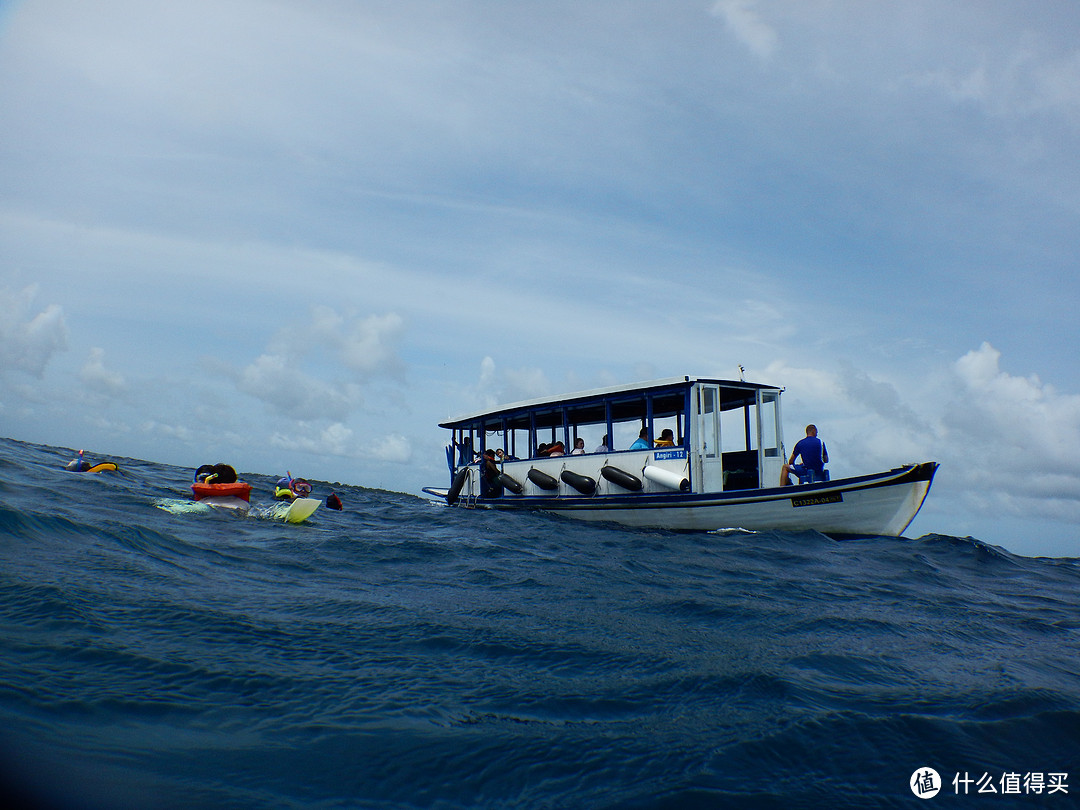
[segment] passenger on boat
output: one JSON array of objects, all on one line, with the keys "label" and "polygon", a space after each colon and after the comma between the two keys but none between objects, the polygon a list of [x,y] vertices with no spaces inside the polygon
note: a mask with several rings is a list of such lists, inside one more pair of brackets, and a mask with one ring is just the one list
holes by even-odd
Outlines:
[{"label": "passenger on boat", "polygon": [[665,428],[662,432],[660,437],[656,440],[655,445],[657,447],[671,447],[675,446],[674,436],[673,431],[669,428]]},{"label": "passenger on boat", "polygon": [[565,454],[563,442],[557,441],[550,444],[540,444],[537,449],[537,456],[548,457],[561,456]]},{"label": "passenger on boat", "polygon": [[630,446],[630,450],[650,449],[651,446],[648,439],[648,432],[647,428],[641,428],[638,439]]},{"label": "passenger on boat", "polygon": [[485,495],[494,497],[502,494],[502,485],[499,479],[501,472],[496,462],[496,454],[494,450],[486,449],[483,455],[483,468],[484,472],[483,479]]},{"label": "passenger on boat", "polygon": [[[788,473],[794,473],[798,476],[800,483],[812,483],[816,481],[828,481],[828,475],[823,466],[830,460],[825,445],[817,436],[817,427],[812,424],[806,427],[806,436],[796,444],[788,461],[784,464],[780,478],[780,486],[787,486],[792,485]],[[795,464],[796,457],[801,457],[801,463]]]},{"label": "passenger on boat", "polygon": [[473,450],[472,441],[470,437],[465,437],[458,446],[458,465],[463,466],[471,463],[477,460],[477,456]]},{"label": "passenger on boat", "polygon": [[516,457],[508,453],[506,453],[501,449],[496,449],[495,451],[496,457],[499,462],[512,461],[518,460]]},{"label": "passenger on boat", "polygon": [[605,434],[600,444],[593,452],[598,453],[606,453],[610,452],[610,447],[608,443],[608,436]]},{"label": "passenger on boat", "polygon": [[575,439],[574,449],[569,453],[572,455],[581,455],[585,454],[584,439],[579,437]]}]

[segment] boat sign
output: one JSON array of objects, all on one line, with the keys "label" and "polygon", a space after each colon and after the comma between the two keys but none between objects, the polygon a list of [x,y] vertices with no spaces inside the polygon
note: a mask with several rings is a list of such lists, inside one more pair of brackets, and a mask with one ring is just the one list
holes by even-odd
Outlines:
[{"label": "boat sign", "polygon": [[671,460],[686,459],[686,450],[684,449],[679,449],[656,451],[654,453],[654,459],[658,461],[667,460]]}]

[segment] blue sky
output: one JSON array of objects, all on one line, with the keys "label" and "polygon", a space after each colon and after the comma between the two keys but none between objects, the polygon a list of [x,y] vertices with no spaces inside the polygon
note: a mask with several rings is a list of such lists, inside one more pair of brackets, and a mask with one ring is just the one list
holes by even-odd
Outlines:
[{"label": "blue sky", "polygon": [[13,438],[194,467],[207,462],[410,492],[446,480],[439,420],[494,403],[671,375],[736,376],[783,386],[787,446],[814,420],[831,449],[833,476],[875,471],[918,459],[943,463],[931,496],[909,533],[970,535],[1024,554],[1080,555],[1080,368],[1076,363],[1080,202],[1080,7],[1072,1],[909,3],[719,0],[652,2],[359,2],[355,0],[198,0],[166,7],[132,0],[0,2],[0,292],[0,432]]}]

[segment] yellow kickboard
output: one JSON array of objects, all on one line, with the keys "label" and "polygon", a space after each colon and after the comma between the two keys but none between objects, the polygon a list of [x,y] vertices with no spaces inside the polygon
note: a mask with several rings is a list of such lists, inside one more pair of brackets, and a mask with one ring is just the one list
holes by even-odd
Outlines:
[{"label": "yellow kickboard", "polygon": [[295,498],[289,506],[284,515],[284,521],[291,523],[301,523],[313,514],[321,503],[321,499],[309,498]]}]

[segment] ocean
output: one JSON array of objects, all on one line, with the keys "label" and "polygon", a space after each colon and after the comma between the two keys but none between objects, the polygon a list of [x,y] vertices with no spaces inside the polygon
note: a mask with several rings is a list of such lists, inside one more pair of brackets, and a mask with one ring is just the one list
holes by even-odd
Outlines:
[{"label": "ocean", "polygon": [[[974,539],[937,535],[837,541],[816,533],[680,533],[586,524],[552,516],[452,508],[410,495],[314,481],[316,498],[337,492],[345,509],[321,509],[300,525],[223,512],[172,514],[156,504],[187,497],[192,470],[117,457],[119,472],[80,475],[63,469],[72,451],[4,439],[0,441],[0,762],[5,805],[48,808],[621,808],[627,810],[700,808],[1077,807],[1080,794],[1080,560],[1021,557]],[[277,475],[241,472],[265,504]]]}]

